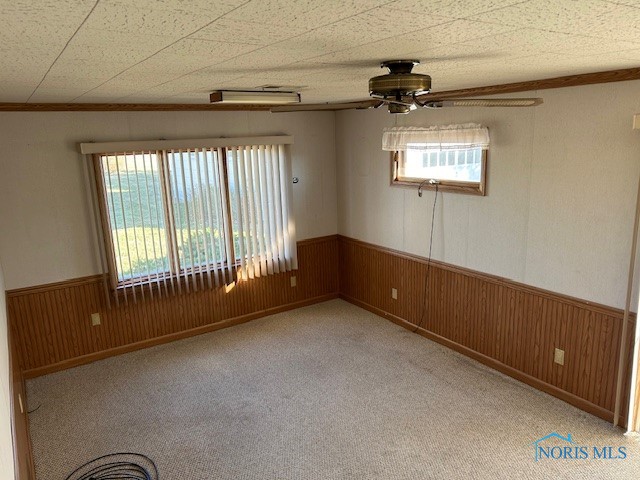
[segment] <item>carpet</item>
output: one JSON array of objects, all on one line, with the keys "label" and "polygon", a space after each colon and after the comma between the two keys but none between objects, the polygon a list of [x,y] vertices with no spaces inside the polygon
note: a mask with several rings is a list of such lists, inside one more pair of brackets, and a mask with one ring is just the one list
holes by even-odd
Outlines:
[{"label": "carpet", "polygon": [[[640,443],[602,420],[495,371],[342,300],[335,300],[255,320],[238,326],[122,355],[27,381],[29,409],[39,408],[29,415],[37,480],[63,480],[77,467],[98,456],[114,452],[138,452],[154,459],[162,480],[259,479],[466,479],[501,478],[628,479],[640,476]],[[545,441],[547,451],[583,446],[588,449],[589,459],[545,458],[535,461],[534,441],[552,432],[572,436],[572,445],[556,437]],[[592,459],[592,447],[612,447],[611,453],[626,452],[626,459]]]}]

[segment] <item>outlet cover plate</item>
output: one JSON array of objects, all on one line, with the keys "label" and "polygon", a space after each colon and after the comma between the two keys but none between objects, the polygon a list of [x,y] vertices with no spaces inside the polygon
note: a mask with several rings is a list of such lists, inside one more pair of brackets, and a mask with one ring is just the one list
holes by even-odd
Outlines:
[{"label": "outlet cover plate", "polygon": [[554,356],[554,363],[561,365],[564,365],[564,350],[559,349],[555,347]]},{"label": "outlet cover plate", "polygon": [[101,324],[101,320],[100,313],[93,313],[92,312],[91,317],[92,326],[97,326]]},{"label": "outlet cover plate", "polygon": [[291,287],[296,287],[297,285],[297,279],[295,275],[290,277],[290,283]]},{"label": "outlet cover plate", "polygon": [[393,299],[397,300],[398,296],[397,290],[396,288],[392,288],[391,290],[391,294],[392,298]]}]

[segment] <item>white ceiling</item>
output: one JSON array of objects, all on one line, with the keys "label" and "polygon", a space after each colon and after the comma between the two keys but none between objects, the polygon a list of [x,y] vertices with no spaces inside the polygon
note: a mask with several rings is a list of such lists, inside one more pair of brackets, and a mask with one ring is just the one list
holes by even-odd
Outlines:
[{"label": "white ceiling", "polygon": [[378,63],[384,59],[416,58],[423,62],[415,71],[432,75],[433,91],[481,86],[640,66],[640,0],[215,0],[0,0],[3,22],[0,31],[0,54],[4,63],[0,73],[0,102],[208,103],[208,93],[214,89],[251,88],[267,85],[298,86],[305,103],[313,102],[368,98],[367,78],[384,73]]}]

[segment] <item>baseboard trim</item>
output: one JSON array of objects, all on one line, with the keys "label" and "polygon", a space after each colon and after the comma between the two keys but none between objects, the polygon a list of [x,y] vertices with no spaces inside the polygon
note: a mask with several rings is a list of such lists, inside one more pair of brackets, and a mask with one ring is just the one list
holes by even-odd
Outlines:
[{"label": "baseboard trim", "polygon": [[411,323],[402,318],[342,293],[338,296],[344,300],[390,321],[404,328],[458,352],[515,379],[564,401],[578,408],[612,423],[614,413],[573,394],[529,375],[505,364],[491,357],[485,355]]},{"label": "baseboard trim", "polygon": [[259,311],[191,329],[120,346],[84,355],[41,367],[23,371],[23,377],[29,379],[105,359],[114,356],[198,335],[215,331],[244,323],[260,318],[290,310],[338,298],[339,293],[331,293]]}]

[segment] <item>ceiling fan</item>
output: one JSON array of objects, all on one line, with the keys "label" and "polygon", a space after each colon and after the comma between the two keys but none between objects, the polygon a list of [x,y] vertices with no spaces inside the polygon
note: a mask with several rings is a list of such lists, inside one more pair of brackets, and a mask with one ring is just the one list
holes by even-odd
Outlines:
[{"label": "ceiling fan", "polygon": [[405,114],[420,107],[435,108],[458,106],[509,107],[525,107],[538,105],[542,103],[542,98],[479,99],[472,98],[437,100],[421,100],[421,96],[428,94],[431,90],[431,76],[412,72],[413,67],[421,62],[417,60],[389,60],[381,63],[381,68],[387,68],[389,73],[371,78],[369,82],[369,90],[371,99],[358,101],[346,102],[311,104],[284,105],[271,108],[271,112],[286,112],[359,109],[378,108],[383,105],[387,105],[390,113],[397,114]]}]

